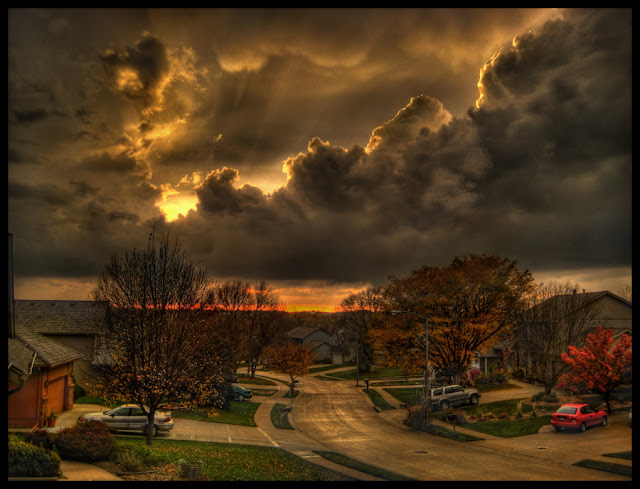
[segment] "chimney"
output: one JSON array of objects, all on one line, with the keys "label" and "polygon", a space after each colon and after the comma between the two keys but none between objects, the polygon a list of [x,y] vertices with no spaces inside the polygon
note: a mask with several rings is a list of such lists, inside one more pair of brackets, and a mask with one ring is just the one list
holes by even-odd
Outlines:
[{"label": "chimney", "polygon": [[14,266],[13,243],[13,234],[8,232],[8,315],[9,313],[8,322],[8,338],[15,338],[15,323],[14,300]]}]

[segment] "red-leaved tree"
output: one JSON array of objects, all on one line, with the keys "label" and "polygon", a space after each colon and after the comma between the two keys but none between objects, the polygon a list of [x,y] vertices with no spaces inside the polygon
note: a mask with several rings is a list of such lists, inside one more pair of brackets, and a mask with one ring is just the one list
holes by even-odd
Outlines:
[{"label": "red-leaved tree", "polygon": [[610,402],[614,391],[622,383],[624,371],[631,365],[632,357],[632,338],[624,333],[613,346],[612,330],[598,327],[597,332],[586,335],[586,345],[582,348],[577,348],[573,346],[568,347],[569,353],[562,353],[562,360],[570,367],[570,372],[560,377],[556,388],[566,388],[575,392],[580,389],[587,389],[599,394],[606,403],[607,411],[611,412]]}]

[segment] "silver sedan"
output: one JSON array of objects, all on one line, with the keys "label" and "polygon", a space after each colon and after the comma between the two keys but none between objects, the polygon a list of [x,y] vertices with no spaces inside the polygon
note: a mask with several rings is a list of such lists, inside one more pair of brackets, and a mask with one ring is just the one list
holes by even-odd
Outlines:
[{"label": "silver sedan", "polygon": [[[107,428],[112,431],[134,431],[141,432],[146,434],[149,426],[147,415],[140,406],[133,404],[126,404],[101,413],[99,412],[87,413],[79,417],[78,420],[95,420],[104,422]],[[154,421],[152,428],[154,437],[160,431],[169,431],[175,426],[170,412],[164,412],[156,411]]]}]

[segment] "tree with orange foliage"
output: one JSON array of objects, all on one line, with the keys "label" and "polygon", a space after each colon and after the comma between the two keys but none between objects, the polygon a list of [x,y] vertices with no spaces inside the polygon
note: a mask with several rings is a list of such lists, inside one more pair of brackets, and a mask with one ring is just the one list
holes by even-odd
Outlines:
[{"label": "tree with orange foliage", "polygon": [[[429,319],[429,362],[431,367],[446,375],[454,376],[458,383],[460,375],[468,370],[476,351],[490,348],[511,328],[523,306],[523,297],[531,290],[533,279],[529,271],[520,270],[516,261],[491,255],[480,254],[455,259],[446,267],[435,267],[425,266],[402,278],[393,279],[384,292],[389,309],[411,311]],[[425,368],[425,323],[409,315],[399,315],[388,319],[373,334],[376,345],[386,353],[387,360],[409,371]]]},{"label": "tree with orange foliage", "polygon": [[314,360],[314,355],[307,345],[288,342],[281,344],[268,346],[263,352],[263,362],[266,368],[288,375],[291,378],[290,387],[291,394],[294,390],[296,377],[305,375],[308,371]]},{"label": "tree with orange foliage", "polygon": [[630,367],[632,359],[632,337],[625,334],[621,335],[613,346],[612,330],[603,328],[599,326],[596,332],[587,335],[585,347],[579,349],[573,346],[568,346],[569,352],[561,354],[562,360],[570,367],[570,372],[561,376],[555,388],[566,388],[575,392],[585,389],[597,392],[606,403],[608,412],[611,413],[611,407],[610,403],[614,390],[621,385],[625,371]]}]

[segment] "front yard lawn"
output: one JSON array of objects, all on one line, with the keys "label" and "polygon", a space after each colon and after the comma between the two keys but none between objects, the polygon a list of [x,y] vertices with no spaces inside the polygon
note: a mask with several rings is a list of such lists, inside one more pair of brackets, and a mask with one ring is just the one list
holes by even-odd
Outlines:
[{"label": "front yard lawn", "polygon": [[462,427],[472,430],[491,435],[505,438],[509,438],[537,433],[540,428],[550,424],[550,415],[545,415],[532,418],[514,419],[488,421],[469,423]]},{"label": "front yard lawn", "polygon": [[182,411],[173,411],[171,415],[175,418],[182,418],[221,423],[257,427],[254,419],[255,414],[261,403],[230,401],[230,410],[217,409],[217,416],[212,417],[204,410],[194,409],[190,409]]},{"label": "front yard lawn", "polygon": [[[179,462],[201,462],[203,472],[208,480],[231,481],[344,481],[353,479],[302,459],[280,448],[249,445],[190,441],[157,439],[149,449],[164,464],[179,465]],[[146,446],[146,440],[138,438],[130,438],[118,437],[117,446]]]}]

